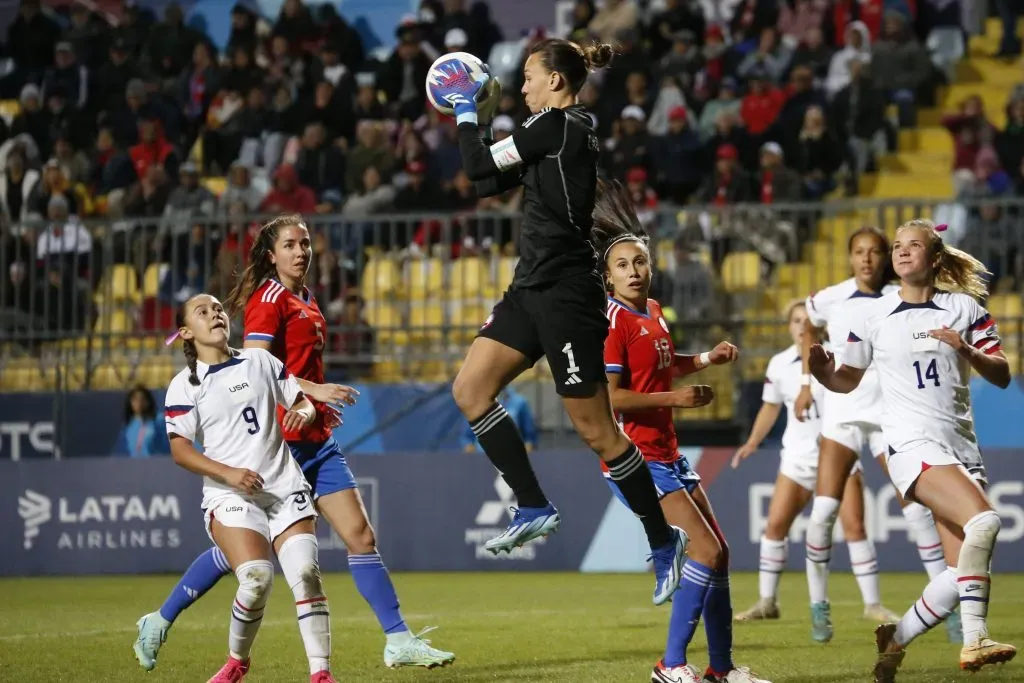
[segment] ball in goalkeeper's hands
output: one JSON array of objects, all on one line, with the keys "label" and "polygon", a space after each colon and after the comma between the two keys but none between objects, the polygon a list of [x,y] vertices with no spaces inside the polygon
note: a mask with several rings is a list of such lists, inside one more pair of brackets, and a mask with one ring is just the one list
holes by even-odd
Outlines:
[{"label": "ball in goalkeeper's hands", "polygon": [[454,116],[454,105],[451,100],[463,97],[467,99],[474,98],[478,109],[493,109],[494,103],[489,102],[497,89],[493,87],[486,87],[490,77],[489,68],[480,59],[467,52],[454,52],[443,55],[435,60],[428,72],[426,80],[426,90],[428,99],[434,108],[444,115]]}]

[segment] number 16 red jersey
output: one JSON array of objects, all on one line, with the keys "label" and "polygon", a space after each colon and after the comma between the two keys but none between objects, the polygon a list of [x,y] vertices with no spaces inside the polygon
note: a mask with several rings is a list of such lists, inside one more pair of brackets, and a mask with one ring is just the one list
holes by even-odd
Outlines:
[{"label": "number 16 red jersey", "polygon": [[[281,361],[289,372],[298,378],[319,384],[324,383],[322,355],[326,337],[326,321],[312,295],[304,287],[302,296],[293,293],[275,279],[268,279],[256,289],[247,302],[244,315],[244,341],[270,342],[270,352]],[[325,420],[330,410],[326,405],[310,399],[316,410],[316,418],[312,424],[299,430],[284,430],[284,439],[289,442],[322,443],[332,437],[332,430],[328,428]],[[286,410],[278,406],[278,421]]]},{"label": "number 16 red jersey", "polygon": [[[675,350],[660,305],[649,298],[646,312],[636,312],[615,298],[609,298],[607,309],[609,332],[605,345],[606,373],[620,373],[619,387],[641,393],[658,393],[672,391]],[[626,434],[641,451],[646,460],[657,462],[673,462],[679,458],[678,444],[673,422],[673,412],[670,407],[631,413],[618,413],[617,418],[621,423]]]}]

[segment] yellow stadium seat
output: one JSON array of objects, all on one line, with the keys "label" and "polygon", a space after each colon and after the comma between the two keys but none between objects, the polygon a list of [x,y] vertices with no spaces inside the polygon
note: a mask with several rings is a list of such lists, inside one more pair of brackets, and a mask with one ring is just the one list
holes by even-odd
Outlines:
[{"label": "yellow stadium seat", "polygon": [[393,345],[404,346],[408,340],[405,330],[400,310],[392,304],[380,300],[369,302],[365,310],[367,320],[375,332],[378,343],[384,346]]},{"label": "yellow stadium seat", "polygon": [[469,341],[473,339],[490,314],[490,307],[473,301],[471,302],[464,302],[452,309],[451,324],[451,337],[453,341]]},{"label": "yellow stadium seat", "polygon": [[496,282],[496,291],[499,296],[506,291],[513,281],[515,269],[518,261],[518,257],[501,257],[498,262]]},{"label": "yellow stadium seat", "polygon": [[450,300],[464,300],[484,296],[486,291],[490,289],[490,280],[487,261],[479,257],[464,257],[453,262],[451,268],[451,278],[447,293]]},{"label": "yellow stadium seat", "polygon": [[134,381],[142,384],[148,388],[155,389],[165,388],[180,369],[179,365],[184,366],[184,360],[177,361],[169,357],[146,357],[136,369],[134,375]]},{"label": "yellow stadium seat", "polygon": [[227,188],[227,179],[223,177],[207,177],[202,179],[202,185],[212,193],[218,197],[219,197],[224,193]]},{"label": "yellow stadium seat", "polygon": [[659,271],[666,272],[670,271],[674,266],[675,262],[674,245],[673,241],[668,239],[662,239],[657,242],[655,256],[656,266]]},{"label": "yellow stadium seat", "polygon": [[430,341],[439,340],[442,336],[445,316],[442,306],[438,303],[425,302],[412,304],[410,308],[409,323],[409,332],[413,341]]},{"label": "yellow stadium seat", "polygon": [[1020,294],[1009,293],[1005,294],[997,294],[990,297],[986,304],[986,308],[997,322],[999,333],[1003,340],[1004,348],[1010,342],[1016,343],[1015,337],[1020,333],[1022,322],[1022,300]]},{"label": "yellow stadium seat", "polygon": [[732,252],[727,255],[723,261],[721,271],[723,286],[727,292],[734,293],[754,290],[761,286],[760,280],[761,258],[756,252]]},{"label": "yellow stadium seat", "polygon": [[391,299],[399,293],[401,286],[401,276],[397,264],[392,260],[385,257],[371,259],[366,263],[362,276],[361,284],[362,294],[368,301]]},{"label": "yellow stadium seat", "polygon": [[375,381],[384,383],[393,382],[400,382],[407,381],[408,377],[404,371],[400,362],[392,359],[376,361],[373,366],[373,377]]},{"label": "yellow stadium seat", "polygon": [[411,300],[420,301],[440,295],[444,286],[444,266],[440,258],[429,258],[411,261],[408,265],[406,284],[406,290]]},{"label": "yellow stadium seat", "polygon": [[139,303],[140,297],[137,272],[134,267],[126,264],[114,264],[109,271],[110,285],[110,294],[113,303]]},{"label": "yellow stadium seat", "polygon": [[90,386],[94,390],[121,390],[126,388],[130,385],[132,376],[131,368],[125,363],[118,363],[110,362],[96,366],[93,370]]},{"label": "yellow stadium seat", "polygon": [[122,308],[113,308],[103,312],[97,317],[94,328],[94,334],[99,335],[110,336],[127,334],[132,331],[134,327],[134,323],[132,318],[127,311]]},{"label": "yellow stadium seat", "polygon": [[20,101],[16,99],[0,100],[0,116],[3,116],[10,123],[20,112]]},{"label": "yellow stadium seat", "polygon": [[168,264],[154,263],[148,266],[144,274],[142,293],[143,297],[148,298],[154,298],[158,296],[161,282],[164,274],[168,267]]}]

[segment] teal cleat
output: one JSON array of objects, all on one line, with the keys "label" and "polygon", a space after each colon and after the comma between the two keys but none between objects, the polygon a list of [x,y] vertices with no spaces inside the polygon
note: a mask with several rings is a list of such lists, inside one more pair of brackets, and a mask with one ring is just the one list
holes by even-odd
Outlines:
[{"label": "teal cleat", "polygon": [[138,637],[133,646],[136,658],[144,670],[150,671],[156,667],[158,653],[161,646],[166,640],[168,631],[171,625],[157,612],[153,612],[142,617],[137,623]]},{"label": "teal cleat", "polygon": [[420,666],[427,668],[442,667],[454,662],[456,654],[430,647],[430,641],[422,636],[435,628],[429,626],[417,634],[405,631],[404,638],[389,636],[389,641],[384,650],[384,662],[387,667],[391,668]]},{"label": "teal cleat", "polygon": [[812,620],[811,633],[812,639],[817,642],[824,643],[831,641],[833,634],[833,625],[831,621],[831,616],[830,605],[828,601],[825,601],[811,604],[811,616]]},{"label": "teal cleat", "polygon": [[945,620],[945,626],[949,642],[963,644],[963,634],[960,614],[958,610],[953,610]]}]

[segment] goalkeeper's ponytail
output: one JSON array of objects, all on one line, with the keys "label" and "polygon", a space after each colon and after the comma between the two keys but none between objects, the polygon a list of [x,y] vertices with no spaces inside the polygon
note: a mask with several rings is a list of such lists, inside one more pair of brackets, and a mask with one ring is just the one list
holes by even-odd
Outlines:
[{"label": "goalkeeper's ponytail", "polygon": [[594,44],[583,47],[573,42],[562,39],[547,39],[539,42],[530,49],[530,54],[539,54],[541,62],[547,71],[560,74],[573,94],[578,93],[583,86],[590,71],[608,66],[614,55],[614,49],[608,44]]}]

